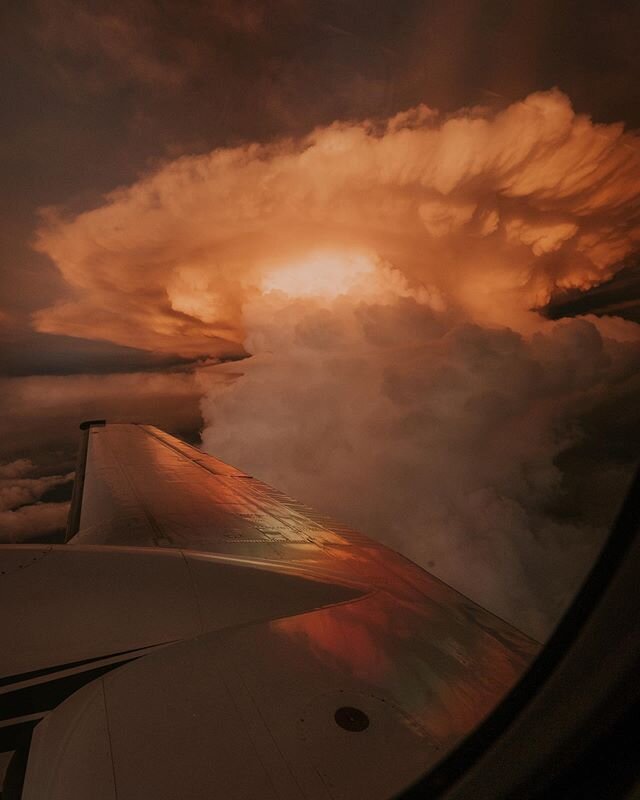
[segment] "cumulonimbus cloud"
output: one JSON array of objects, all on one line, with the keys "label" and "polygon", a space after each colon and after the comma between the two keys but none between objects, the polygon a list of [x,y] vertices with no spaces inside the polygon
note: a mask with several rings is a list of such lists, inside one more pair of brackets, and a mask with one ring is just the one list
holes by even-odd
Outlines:
[{"label": "cumulonimbus cloud", "polygon": [[39,330],[95,337],[188,355],[218,352],[221,341],[242,342],[255,356],[242,364],[242,376],[208,388],[202,403],[205,448],[396,547],[481,603],[538,637],[547,634],[597,550],[609,522],[606,509],[623,493],[631,458],[627,449],[637,418],[627,408],[638,379],[639,326],[619,319],[550,322],[535,311],[559,288],[592,286],[612,275],[640,243],[639,139],[618,125],[598,125],[573,111],[566,96],[553,91],[535,94],[497,114],[478,107],[445,117],[424,105],[382,122],[336,123],[299,140],[228,148],[171,162],[131,186],[111,193],[100,207],[69,219],[51,211],[39,231],[38,248],[55,260],[74,297],[36,315]]},{"label": "cumulonimbus cloud", "polygon": [[572,595],[598,549],[625,490],[638,415],[628,407],[628,398],[640,389],[640,350],[637,340],[621,341],[603,335],[596,318],[545,323],[534,335],[457,320],[409,298],[383,303],[340,300],[329,306],[289,301],[275,296],[270,314],[260,305],[252,324],[255,357],[243,365],[244,377],[212,391],[202,401],[205,449],[396,548],[485,606],[537,637],[545,636]]}]

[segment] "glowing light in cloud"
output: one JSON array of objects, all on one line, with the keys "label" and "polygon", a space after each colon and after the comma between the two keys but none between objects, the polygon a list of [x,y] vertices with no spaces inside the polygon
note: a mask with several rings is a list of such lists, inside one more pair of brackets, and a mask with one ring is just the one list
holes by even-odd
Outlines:
[{"label": "glowing light in cloud", "polygon": [[291,297],[335,298],[361,288],[364,281],[376,272],[376,264],[372,258],[360,253],[316,252],[299,260],[276,269],[265,276],[262,282],[262,291],[267,292],[274,291],[283,293]]},{"label": "glowing light in cloud", "polygon": [[[421,283],[412,286],[403,273],[373,253],[354,252],[322,251],[305,256],[266,272],[260,287],[261,294],[269,296],[272,292],[276,301],[299,300],[326,304],[344,298],[356,303],[365,302],[375,302],[381,304],[395,303],[400,298],[411,298],[435,311],[445,311],[446,305],[443,296],[435,286],[427,286]],[[245,318],[249,306],[244,304]]]}]

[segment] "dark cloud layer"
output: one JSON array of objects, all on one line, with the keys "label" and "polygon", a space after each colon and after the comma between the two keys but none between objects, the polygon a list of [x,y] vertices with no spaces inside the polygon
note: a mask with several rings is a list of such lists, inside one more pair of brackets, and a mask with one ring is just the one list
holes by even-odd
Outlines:
[{"label": "dark cloud layer", "polygon": [[114,421],[146,422],[174,431],[193,441],[201,426],[199,400],[219,378],[211,366],[185,371],[101,375],[33,376],[0,379],[0,435],[2,459],[8,462],[37,454],[37,463],[47,469],[72,471],[79,438],[78,425],[82,420],[104,418]]},{"label": "dark cloud layer", "polygon": [[556,293],[544,310],[545,315],[551,319],[588,314],[595,314],[599,316],[610,315],[619,316],[640,323],[640,263],[621,269],[613,278],[587,291],[571,290]]},{"label": "dark cloud layer", "polygon": [[55,336],[39,333],[30,329],[14,329],[5,324],[5,330],[0,333],[0,376],[6,376],[100,374],[129,373],[184,367],[193,364],[193,360],[170,354],[165,355],[106,342],[60,335]]}]

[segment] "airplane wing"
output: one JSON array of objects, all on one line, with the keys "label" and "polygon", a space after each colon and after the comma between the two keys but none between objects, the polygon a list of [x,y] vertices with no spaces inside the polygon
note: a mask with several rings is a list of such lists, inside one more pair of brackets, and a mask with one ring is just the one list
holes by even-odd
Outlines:
[{"label": "airplane wing", "polygon": [[171,798],[389,798],[418,779],[482,721],[520,676],[538,650],[539,645],[403,557],[376,542],[320,516],[262,482],[149,425],[86,423],[66,542],[62,545],[0,545],[0,603],[4,638],[14,644],[0,656],[0,750],[15,750],[13,775],[24,771],[24,800]]}]

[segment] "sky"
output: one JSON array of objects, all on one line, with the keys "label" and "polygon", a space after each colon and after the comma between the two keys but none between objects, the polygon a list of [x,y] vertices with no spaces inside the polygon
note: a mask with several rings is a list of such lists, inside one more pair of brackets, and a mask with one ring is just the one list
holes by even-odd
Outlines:
[{"label": "sky", "polygon": [[0,536],[4,542],[54,539],[65,524],[80,420],[94,417],[155,423],[401,551],[480,603],[538,638],[546,636],[596,555],[631,476],[638,454],[640,331],[640,128],[636,3],[572,2],[369,2],[296,0],[175,4],[146,1],[78,3],[50,0],[3,7],[4,108],[0,280]]}]

